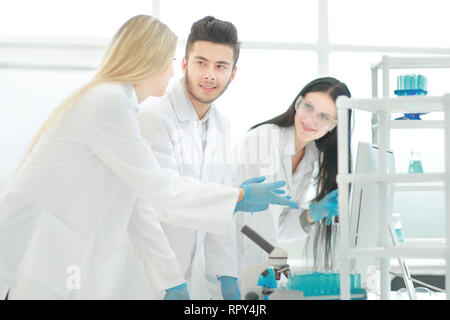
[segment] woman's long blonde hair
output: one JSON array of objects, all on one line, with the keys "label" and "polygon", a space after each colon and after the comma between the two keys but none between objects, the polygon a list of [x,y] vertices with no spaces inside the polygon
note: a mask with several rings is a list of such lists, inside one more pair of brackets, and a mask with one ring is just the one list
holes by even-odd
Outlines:
[{"label": "woman's long blonde hair", "polygon": [[101,63],[94,77],[86,84],[73,93],[56,108],[39,130],[33,139],[22,160],[18,168],[18,171],[41,137],[44,132],[48,129],[79,101],[86,92],[92,88],[103,83],[129,83],[134,84],[157,74],[167,68],[172,61],[175,52],[177,41],[177,37],[166,25],[155,18],[147,15],[139,15],[130,19],[117,31],[108,47]]}]

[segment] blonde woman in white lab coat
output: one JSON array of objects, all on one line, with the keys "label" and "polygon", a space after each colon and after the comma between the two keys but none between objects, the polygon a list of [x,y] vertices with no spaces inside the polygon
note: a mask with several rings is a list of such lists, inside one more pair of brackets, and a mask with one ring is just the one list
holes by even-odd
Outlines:
[{"label": "blonde woman in white lab coat", "polygon": [[[300,205],[302,209],[269,208],[266,212],[256,215],[248,213],[235,217],[237,226],[238,257],[240,273],[244,269],[267,259],[267,253],[240,232],[244,224],[248,225],[273,245],[277,245],[280,240],[290,240],[309,235],[313,225],[315,224],[314,255],[315,268],[321,267],[328,268],[330,260],[331,220],[337,213],[336,175],[337,171],[337,142],[336,119],[337,113],[336,100],[339,95],[351,96],[346,84],[330,77],[317,79],[307,84],[296,97],[286,112],[272,119],[253,126],[237,146],[235,154],[237,166],[236,175],[237,181],[259,175],[267,177],[268,181],[282,179],[287,181],[287,191]],[[312,205],[308,206],[308,200],[312,200]]]},{"label": "blonde woman in white lab coat", "polygon": [[[151,150],[140,134],[136,113],[138,103],[150,95],[162,96],[172,73],[172,65],[177,39],[167,26],[152,17],[142,15],[131,18],[119,29],[108,48],[99,70],[91,81],[72,95],[56,109],[37,135],[16,174],[0,195],[0,299],[4,299],[8,291],[10,299],[103,299],[114,298],[113,282],[120,265],[117,249],[127,235],[127,226],[138,195],[146,202],[159,209],[160,219],[178,225],[223,234],[235,211],[251,209],[253,199],[267,203],[287,203],[285,198],[274,197],[270,190],[281,185],[253,184],[246,193],[241,189],[214,184],[204,185],[194,179],[178,176],[174,171],[160,168]],[[171,297],[183,297],[183,277],[180,269],[156,218],[155,223],[145,230],[133,230],[142,234],[135,239],[134,247],[139,251],[146,251],[140,264],[145,268],[149,283],[157,283]],[[161,268],[167,271],[161,275]]]}]

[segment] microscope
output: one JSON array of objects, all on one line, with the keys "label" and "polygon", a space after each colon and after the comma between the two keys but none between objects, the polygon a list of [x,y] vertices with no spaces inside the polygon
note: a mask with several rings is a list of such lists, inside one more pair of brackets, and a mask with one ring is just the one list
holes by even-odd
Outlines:
[{"label": "microscope", "polygon": [[287,252],[281,248],[275,247],[268,242],[251,228],[246,225],[241,229],[241,232],[253,241],[265,251],[269,254],[268,260],[249,267],[244,270],[241,277],[241,289],[243,300],[264,300],[266,297],[270,300],[304,300],[303,292],[296,290],[289,290],[285,289],[281,290],[257,285],[261,274],[264,277],[269,275],[268,268],[273,268],[275,277],[278,282],[283,274],[288,279],[291,273],[291,272],[287,263]]},{"label": "microscope", "polygon": [[[280,248],[274,247],[252,229],[246,225],[240,231],[269,254],[268,260],[249,267],[244,270],[241,277],[241,289],[243,300],[336,300],[340,299],[340,277],[339,273],[316,272],[297,275],[291,273],[290,267],[287,263],[287,252]],[[350,274],[351,292],[351,300],[363,300],[367,299],[367,290],[361,287],[360,278],[359,274]],[[281,286],[279,289],[276,282],[284,275],[288,279],[288,288]],[[262,274],[262,283],[258,283]],[[273,275],[271,273],[273,267]]]}]

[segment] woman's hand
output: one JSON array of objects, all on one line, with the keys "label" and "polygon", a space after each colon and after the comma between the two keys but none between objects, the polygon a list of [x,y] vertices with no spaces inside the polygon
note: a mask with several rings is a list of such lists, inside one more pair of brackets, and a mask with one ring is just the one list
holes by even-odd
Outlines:
[{"label": "woman's hand", "polygon": [[327,217],[326,225],[330,225],[332,218],[338,215],[338,188],[329,193],[323,198],[319,202],[311,204],[309,208],[310,218],[316,222],[321,220]]}]

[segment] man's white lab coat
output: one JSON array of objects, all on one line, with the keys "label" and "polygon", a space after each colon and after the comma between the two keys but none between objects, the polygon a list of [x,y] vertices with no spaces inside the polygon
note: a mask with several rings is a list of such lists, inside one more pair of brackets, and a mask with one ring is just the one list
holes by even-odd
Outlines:
[{"label": "man's white lab coat", "polygon": [[[181,177],[173,170],[161,168],[146,141],[142,138],[136,114],[137,100],[134,88],[128,84],[105,84],[90,90],[65,117],[45,133],[24,165],[2,192],[0,196],[0,298],[4,298],[10,288],[10,298],[63,299],[68,298],[103,299],[114,298],[114,279],[122,267],[122,261],[118,250],[124,241],[131,213],[139,196],[142,201],[155,207],[161,220],[176,225],[219,234],[225,234],[232,218],[239,189],[215,184],[205,185],[190,177]],[[146,242],[146,246],[159,241],[159,245],[147,247],[145,255],[147,268],[153,268],[157,277],[161,277],[157,272],[163,261],[167,262],[166,268],[181,273],[174,263],[174,256],[164,239],[159,224],[149,224],[153,226],[144,237],[155,240]],[[151,275],[153,270],[147,270],[146,274]]]},{"label": "man's white lab coat", "polygon": [[[140,107],[138,117],[143,135],[152,149],[161,167],[177,171],[181,175],[191,177],[205,183],[213,183],[227,184],[231,183],[229,121],[212,106],[202,120],[199,120],[183,86],[183,79],[177,79],[171,86],[166,97],[161,101],[145,101]],[[234,223],[230,223],[227,235],[223,236],[190,229],[169,223],[161,222],[162,226],[179,263],[190,290],[190,298],[198,299],[222,298],[220,293],[217,276],[225,275],[237,277],[236,241],[234,229]],[[141,207],[139,220],[144,222],[146,216],[152,216],[149,212],[155,210],[150,207]],[[139,288],[139,282],[135,283],[128,282],[129,285]],[[186,210],[186,216],[192,214]],[[130,238],[134,237],[130,232]]]}]

